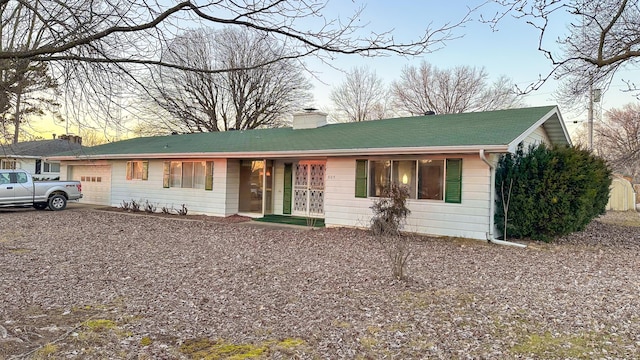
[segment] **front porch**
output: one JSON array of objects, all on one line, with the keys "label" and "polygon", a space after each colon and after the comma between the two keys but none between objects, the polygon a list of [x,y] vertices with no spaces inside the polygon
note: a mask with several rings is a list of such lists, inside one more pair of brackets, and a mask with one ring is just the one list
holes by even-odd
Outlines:
[{"label": "front porch", "polygon": [[303,159],[239,159],[238,184],[238,214],[251,217],[255,219],[265,217],[267,222],[284,221],[277,216],[284,217],[295,223],[306,225],[313,220],[316,224],[320,219],[324,225],[324,204],[325,192],[326,160],[322,159],[307,160]]}]

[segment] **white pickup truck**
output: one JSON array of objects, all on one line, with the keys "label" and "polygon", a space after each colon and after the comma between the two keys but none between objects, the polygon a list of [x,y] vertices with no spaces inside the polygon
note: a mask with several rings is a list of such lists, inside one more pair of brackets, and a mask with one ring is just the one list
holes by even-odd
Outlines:
[{"label": "white pickup truck", "polygon": [[34,181],[31,175],[27,172],[23,170],[0,170],[0,207],[21,207],[32,206],[39,210],[43,210],[47,208],[56,211],[65,209],[68,200],[77,200],[82,198],[81,185],[79,181]]}]

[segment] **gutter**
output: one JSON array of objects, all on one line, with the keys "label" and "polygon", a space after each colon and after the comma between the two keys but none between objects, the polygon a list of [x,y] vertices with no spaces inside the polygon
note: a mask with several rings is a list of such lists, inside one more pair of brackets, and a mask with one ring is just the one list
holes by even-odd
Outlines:
[{"label": "gutter", "polygon": [[285,158],[345,156],[384,156],[402,154],[412,155],[417,154],[472,154],[477,152],[479,148],[491,151],[501,152],[508,151],[508,146],[500,145],[491,145],[480,147],[476,145],[474,146],[451,146],[417,147],[375,148],[337,149],[305,150],[265,151],[229,152],[190,152],[134,153],[112,154],[103,154],[57,155],[48,156],[46,159],[65,161],[75,160],[110,159],[108,160],[141,158],[148,159],[171,159],[194,158],[268,158],[272,159],[281,158]]},{"label": "gutter", "polygon": [[479,155],[480,159],[488,165],[490,170],[490,190],[489,192],[490,196],[489,219],[489,230],[487,233],[487,238],[488,242],[500,245],[517,246],[515,247],[525,248],[528,246],[521,244],[507,241],[503,240],[499,240],[494,238],[493,230],[495,227],[494,219],[495,207],[495,192],[493,187],[495,182],[495,168],[493,164],[488,160],[485,154],[485,149],[479,149]]}]

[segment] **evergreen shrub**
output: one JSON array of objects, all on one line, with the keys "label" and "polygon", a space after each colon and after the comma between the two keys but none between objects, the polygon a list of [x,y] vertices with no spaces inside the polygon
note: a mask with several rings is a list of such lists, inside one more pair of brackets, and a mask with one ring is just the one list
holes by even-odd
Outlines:
[{"label": "evergreen shrub", "polygon": [[611,184],[611,171],[605,161],[582,148],[570,147],[556,147],[550,148],[543,144],[529,148],[526,153],[521,145],[515,154],[505,154],[499,159],[495,181],[497,197],[495,220],[498,229],[505,229],[504,205],[508,199],[507,235],[511,237],[549,241],[556,237],[583,230],[592,219],[605,213],[609,195],[609,188]]}]

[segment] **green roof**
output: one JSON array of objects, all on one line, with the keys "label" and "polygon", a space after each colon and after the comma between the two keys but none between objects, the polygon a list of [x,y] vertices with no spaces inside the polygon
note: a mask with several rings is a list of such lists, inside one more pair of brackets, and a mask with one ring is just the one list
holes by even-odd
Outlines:
[{"label": "green roof", "polygon": [[[352,123],[329,124],[321,127],[310,129],[302,129],[282,128],[202,133],[135,138],[83,149],[83,156],[99,157],[154,154],[219,153],[249,153],[270,152],[340,151],[362,149],[491,146],[509,145],[549,113],[554,110],[555,106],[527,108],[456,114],[417,116]],[[556,123],[562,119],[555,119]]]}]

